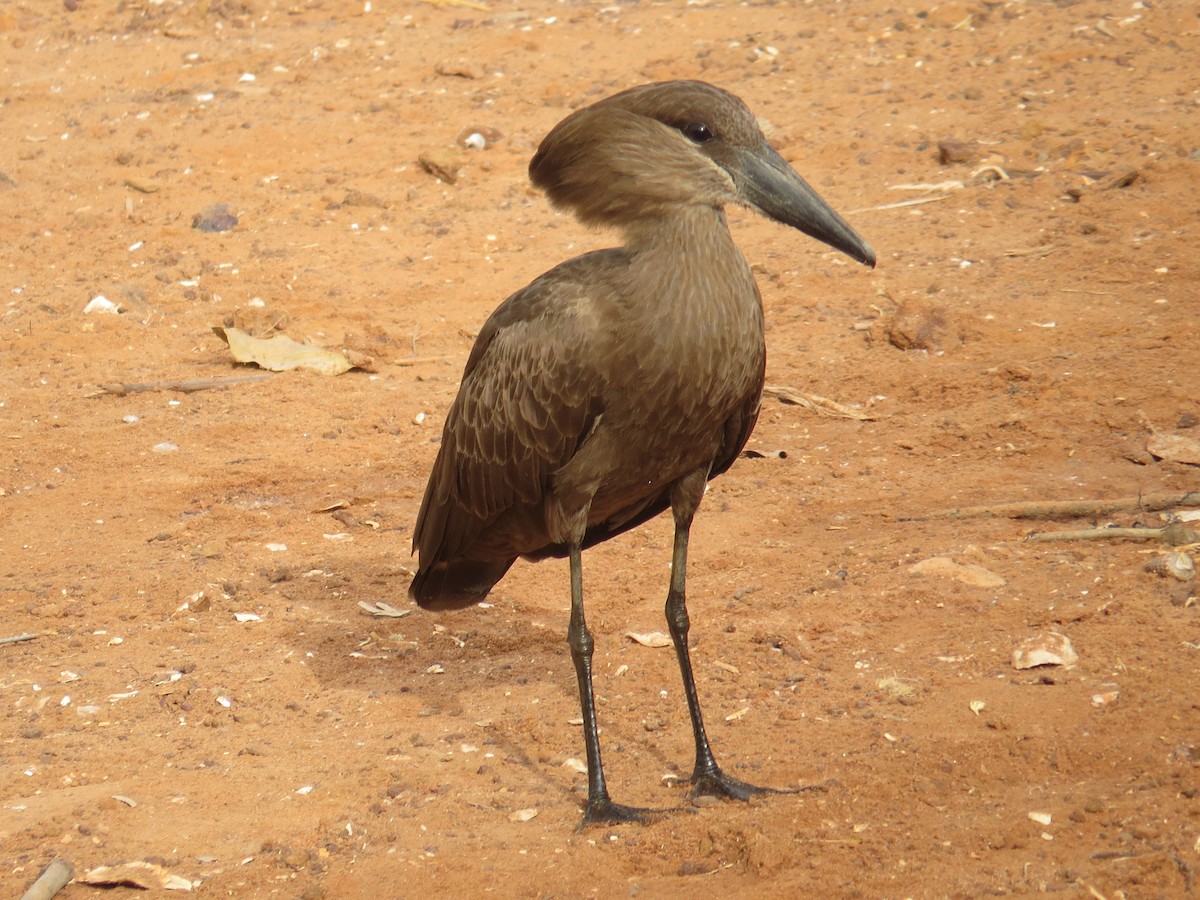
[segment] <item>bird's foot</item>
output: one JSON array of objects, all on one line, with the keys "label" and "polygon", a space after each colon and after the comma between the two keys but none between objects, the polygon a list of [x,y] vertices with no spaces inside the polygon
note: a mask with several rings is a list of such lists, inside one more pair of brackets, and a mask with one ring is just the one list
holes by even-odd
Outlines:
[{"label": "bird's foot", "polygon": [[692,798],[703,797],[713,797],[746,801],[756,795],[793,793],[792,791],[754,785],[726,775],[721,769],[714,767],[712,769],[695,773],[692,777]]},{"label": "bird's foot", "polygon": [[606,797],[598,800],[589,800],[585,808],[582,826],[630,823],[646,823],[657,821],[673,810],[633,807],[615,803]]}]

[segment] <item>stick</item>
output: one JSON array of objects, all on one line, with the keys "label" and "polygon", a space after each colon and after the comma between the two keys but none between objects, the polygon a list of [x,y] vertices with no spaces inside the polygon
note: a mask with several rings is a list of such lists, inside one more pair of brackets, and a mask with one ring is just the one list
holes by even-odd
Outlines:
[{"label": "stick", "polygon": [[61,858],[55,858],[22,897],[22,900],[49,900],[54,896],[74,878],[74,866],[69,862]]},{"label": "stick", "polygon": [[261,382],[274,377],[273,373],[260,374],[222,378],[140,383],[107,383],[99,385],[103,392],[121,395],[132,393],[168,390],[189,393],[208,389],[223,388],[240,384]]},{"label": "stick", "polygon": [[0,644],[16,643],[35,639],[40,636],[35,633],[25,633],[23,634],[0,638]]},{"label": "stick", "polygon": [[1055,532],[1034,532],[1028,535],[1026,541],[1054,541],[1104,539],[1115,538],[1141,540],[1162,539],[1165,528],[1128,528],[1116,527],[1114,528],[1098,528],[1079,530]]},{"label": "stick", "polygon": [[777,397],[784,403],[801,406],[822,416],[845,418],[863,421],[875,420],[878,416],[861,409],[853,408],[816,394],[804,394],[791,387],[767,385],[763,389],[764,394]]},{"label": "stick", "polygon": [[1125,510],[1157,511],[1182,506],[1200,505],[1200,490],[1181,494],[1175,493],[1157,493],[1111,500],[1047,501],[1036,501],[1007,503],[994,505],[957,508],[918,516],[901,517],[899,521],[925,521],[935,519],[957,519],[995,517],[1044,519],[1071,518],[1099,515]]}]

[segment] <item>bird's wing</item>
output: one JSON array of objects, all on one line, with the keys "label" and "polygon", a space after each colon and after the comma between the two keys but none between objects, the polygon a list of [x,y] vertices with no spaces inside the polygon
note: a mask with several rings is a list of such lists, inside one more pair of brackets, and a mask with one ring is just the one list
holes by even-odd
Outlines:
[{"label": "bird's wing", "polygon": [[726,472],[741,454],[756,424],[760,409],[761,397],[761,380],[759,390],[753,397],[748,398],[743,408],[727,421],[724,439],[715,458],[709,474],[710,480]]},{"label": "bird's wing", "polygon": [[[472,546],[486,540],[485,556],[515,556],[536,550],[549,539],[527,546],[537,539],[543,501],[553,473],[573,457],[601,410],[596,406],[602,393],[594,368],[586,364],[586,352],[592,338],[586,293],[580,282],[554,270],[505,301],[484,324],[471,351],[457,396],[447,416],[442,441],[416,525],[414,543],[424,569],[436,562],[471,556]],[[493,526],[503,514],[518,508],[529,509],[530,516],[505,516],[512,534]]]}]

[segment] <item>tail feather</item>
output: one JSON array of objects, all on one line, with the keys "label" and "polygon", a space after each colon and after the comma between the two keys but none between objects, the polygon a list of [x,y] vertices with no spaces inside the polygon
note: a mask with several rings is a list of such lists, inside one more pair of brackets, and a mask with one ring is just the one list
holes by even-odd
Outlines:
[{"label": "tail feather", "polygon": [[460,609],[473,605],[485,599],[492,588],[504,575],[514,562],[516,558],[498,562],[483,562],[468,560],[438,561],[427,567],[421,567],[410,585],[409,594],[422,608],[436,611]]}]

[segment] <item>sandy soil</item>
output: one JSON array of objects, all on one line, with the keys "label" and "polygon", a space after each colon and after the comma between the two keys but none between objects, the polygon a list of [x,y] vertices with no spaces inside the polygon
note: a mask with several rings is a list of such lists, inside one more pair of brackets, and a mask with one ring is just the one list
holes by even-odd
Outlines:
[{"label": "sandy soil", "polygon": [[[206,896],[774,896],[1192,896],[1200,867],[1200,609],[1191,583],[1150,572],[1166,547],[1159,540],[1026,541],[1033,530],[1163,524],[1160,512],[1137,505],[1040,521],[1010,517],[922,518],[954,508],[1026,501],[1115,500],[1200,489],[1197,189],[1200,179],[1200,19],[1193,4],[1164,2],[734,3],[569,2],[514,5],[249,1],[12,3],[0,6],[3,305],[0,309],[0,637],[37,636],[0,646],[0,896],[18,897],[56,855],[78,868],[150,860]],[[566,646],[566,564],[517,564],[485,609],[381,619],[358,603],[407,608],[410,532],[442,422],[475,331],[499,300],[560,260],[613,240],[552,212],[524,174],[538,140],[571,109],[639,81],[702,77],[744,97],[779,148],[880,252],[874,273],[776,224],[735,210],[731,226],[760,279],[769,327],[769,383],[831,398],[874,418],[830,418],[768,396],[749,457],[712,485],[693,532],[690,591],[698,680],[718,758],[744,779],[807,790],[742,804],[717,803],[646,826],[577,830],[585,784],[575,685]],[[625,633],[661,630],[671,539],[667,516],[584,556],[608,776],[616,800],[669,807],[688,802],[670,776],[690,771],[690,737],[672,651],[638,646]],[[372,372],[282,375],[218,390],[113,393],[102,385],[246,376],[210,327],[230,323],[372,357]],[[1079,655],[1075,665],[1016,670],[1011,654],[1027,637],[1062,632]],[[224,234],[193,229],[194,215],[226,202],[240,222]],[[120,305],[121,314],[83,311],[96,294]],[[482,151],[459,145],[474,130],[490,139]],[[964,568],[916,569],[941,556]]]}]

